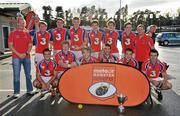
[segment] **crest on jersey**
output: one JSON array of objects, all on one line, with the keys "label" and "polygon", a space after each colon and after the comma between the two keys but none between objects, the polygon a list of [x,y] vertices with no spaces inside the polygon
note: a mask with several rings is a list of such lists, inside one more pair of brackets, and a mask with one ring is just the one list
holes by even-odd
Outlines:
[{"label": "crest on jersey", "polygon": [[56,37],[56,40],[61,40],[61,34],[58,33]]},{"label": "crest on jersey", "polygon": [[74,41],[77,41],[75,42],[79,41],[79,39],[78,35],[74,35]]},{"label": "crest on jersey", "polygon": [[93,67],[92,74],[92,83],[89,88],[89,93],[94,97],[100,100],[105,100],[110,98],[113,97],[113,96],[116,92],[115,82],[115,78],[116,72],[115,67],[97,66],[99,67],[95,66],[97,67]]},{"label": "crest on jersey", "polygon": [[112,38],[108,38],[107,44],[108,43],[110,46],[112,43]]}]

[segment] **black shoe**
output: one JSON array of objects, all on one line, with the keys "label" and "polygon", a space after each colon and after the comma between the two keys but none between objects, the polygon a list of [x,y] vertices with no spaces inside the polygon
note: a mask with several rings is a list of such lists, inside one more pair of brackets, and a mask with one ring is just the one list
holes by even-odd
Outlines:
[{"label": "black shoe", "polygon": [[163,98],[162,93],[160,90],[156,90],[157,95],[158,93],[158,98],[157,98],[160,102]]}]

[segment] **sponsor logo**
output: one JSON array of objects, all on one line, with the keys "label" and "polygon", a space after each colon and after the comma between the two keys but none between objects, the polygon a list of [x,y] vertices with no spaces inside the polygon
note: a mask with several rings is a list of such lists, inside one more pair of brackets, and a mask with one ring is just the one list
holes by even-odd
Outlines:
[{"label": "sponsor logo", "polygon": [[113,96],[115,93],[116,92],[115,81],[116,72],[115,67],[111,67],[101,66],[102,67],[95,66],[97,67],[93,67],[92,74],[92,83],[89,88],[89,91],[92,96],[97,98],[98,99],[103,100],[113,97]]},{"label": "sponsor logo", "polygon": [[116,90],[115,86],[110,83],[104,82],[98,82],[94,84],[89,88],[89,92],[94,96],[100,98],[107,98],[113,95],[116,91]]}]

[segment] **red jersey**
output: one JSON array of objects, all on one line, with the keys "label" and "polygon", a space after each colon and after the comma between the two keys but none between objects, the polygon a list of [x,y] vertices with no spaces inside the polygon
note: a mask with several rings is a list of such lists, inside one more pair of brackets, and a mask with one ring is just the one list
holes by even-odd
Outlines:
[{"label": "red jersey", "polygon": [[53,41],[53,49],[56,50],[62,50],[62,45],[61,47],[62,42],[66,40],[68,37],[68,33],[67,29],[63,28],[59,30],[56,28],[54,29],[53,29],[50,31],[51,35],[51,41]]},{"label": "red jersey", "polygon": [[[76,31],[75,28],[72,28],[68,31],[70,31],[71,47],[70,46],[71,50],[76,51],[75,48],[75,46],[79,46],[78,47],[82,46],[84,41],[84,36],[85,38],[86,34],[85,30],[79,27]],[[80,51],[79,49],[78,51]]]},{"label": "red jersey", "polygon": [[64,68],[58,64],[61,59],[63,62],[63,63],[70,64],[73,62],[77,61],[76,60],[74,53],[73,53],[70,51],[69,50],[67,54],[66,54],[62,51],[58,52],[55,56],[55,61],[57,64],[57,71],[64,71],[67,69],[65,68]]},{"label": "red jersey", "polygon": [[150,47],[154,46],[153,42],[151,38],[145,34],[144,34],[142,38],[140,40],[140,38],[138,35],[135,41],[135,58],[138,62],[142,62],[146,61],[149,57],[150,49]]},{"label": "red jersey", "polygon": [[[9,34],[8,43],[12,43],[15,50],[20,53],[26,53],[28,50],[28,45],[31,44],[32,44],[32,40],[31,37],[28,32],[21,31],[17,30],[16,30],[14,31],[13,31]],[[19,58],[13,51],[12,56],[14,58]],[[26,58],[30,58],[30,55],[29,55],[27,56],[26,57]]]},{"label": "red jersey", "polygon": [[123,32],[122,35],[122,42],[121,40],[122,46],[122,53],[125,53],[125,50],[128,48],[132,49],[134,52],[135,40],[135,34],[132,32],[131,31],[129,35],[126,34],[126,32]]},{"label": "red jersey", "polygon": [[47,77],[51,77],[54,76],[54,71],[55,71],[57,66],[55,62],[52,60],[49,61],[43,60],[42,61],[41,60],[37,66],[38,72],[40,75],[41,76]]},{"label": "red jersey", "polygon": [[117,31],[111,31],[113,32],[107,31],[104,32],[104,36],[103,40],[104,44],[109,44],[111,47],[111,53],[119,53],[117,46],[117,42],[119,35]]},{"label": "red jersey", "polygon": [[150,60],[145,61],[142,65],[142,71],[145,72],[148,78],[158,78],[160,73],[165,72],[166,72],[166,69],[164,64],[158,60],[157,61],[154,65],[152,64]]},{"label": "red jersey", "polygon": [[86,61],[82,56],[79,60],[80,64],[95,63],[98,61],[96,58],[91,56],[89,60],[90,61]]},{"label": "red jersey", "polygon": [[132,58],[129,60],[125,59],[127,58],[123,58],[119,60],[120,63],[131,66],[138,69],[139,68],[138,63],[134,58]]},{"label": "red jersey", "polygon": [[49,32],[46,31],[43,35],[40,31],[38,33],[37,31],[34,37],[34,39],[36,47],[36,53],[42,53],[44,49],[49,48],[50,37],[51,37]]},{"label": "red jersey", "polygon": [[101,48],[102,34],[100,31],[94,32],[96,31],[91,31],[89,34],[89,38],[90,48],[91,48],[93,52],[100,52]]},{"label": "red jersey", "polygon": [[100,59],[99,57],[99,61],[102,62],[112,62],[113,63],[118,61],[118,58],[112,55],[108,56],[108,57],[105,55],[103,55]]}]

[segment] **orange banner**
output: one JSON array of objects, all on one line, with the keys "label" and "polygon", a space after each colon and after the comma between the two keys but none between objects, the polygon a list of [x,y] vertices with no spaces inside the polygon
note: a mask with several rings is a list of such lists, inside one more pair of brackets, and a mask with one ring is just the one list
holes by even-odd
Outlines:
[{"label": "orange banner", "polygon": [[92,64],[88,64],[80,66],[67,70],[62,76],[59,82],[58,88],[61,94],[64,98],[66,100],[70,102],[76,103],[89,104],[110,105],[119,105],[116,94],[118,92],[122,93],[126,95],[128,99],[124,104],[124,106],[136,106],[142,103],[146,100],[149,95],[150,89],[149,82],[145,75],[138,70],[134,68],[127,66],[119,64],[101,63],[96,63]]}]

